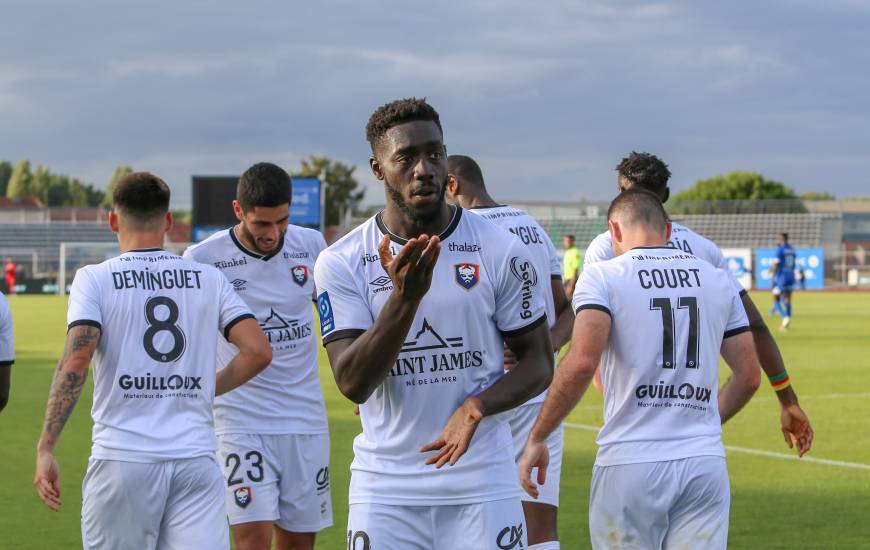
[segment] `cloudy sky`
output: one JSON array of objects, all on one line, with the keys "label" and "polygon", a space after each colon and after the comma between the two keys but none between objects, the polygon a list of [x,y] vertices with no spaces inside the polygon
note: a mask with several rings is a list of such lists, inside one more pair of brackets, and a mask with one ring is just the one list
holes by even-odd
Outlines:
[{"label": "cloudy sky", "polygon": [[358,175],[368,188],[368,202],[383,203],[383,192],[368,172],[364,126],[374,108],[394,98],[425,95],[440,112],[449,151],[476,156],[498,198],[547,200],[608,199],[615,190],[614,165],[631,149],[655,152],[671,164],[673,188],[685,188],[697,179],[737,169],[759,171],[800,191],[823,190],[839,196],[870,195],[870,3],[860,0],[804,0],[760,2],[663,2],[474,0],[428,3],[401,1],[232,2],[223,0],[161,2],[3,0],[3,30],[0,34],[0,159],[27,159],[104,186],[118,163],[159,173],[173,186],[175,207],[189,206],[191,174],[238,174],[255,161],[268,160],[293,168],[308,153],[324,154],[358,166]]}]

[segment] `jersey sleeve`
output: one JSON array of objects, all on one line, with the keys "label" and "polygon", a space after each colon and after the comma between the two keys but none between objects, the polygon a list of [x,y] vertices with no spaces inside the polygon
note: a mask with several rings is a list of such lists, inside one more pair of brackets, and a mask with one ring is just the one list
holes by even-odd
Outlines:
[{"label": "jersey sleeve", "polygon": [[605,312],[609,315],[612,315],[609,293],[603,271],[598,264],[593,264],[582,272],[574,291],[572,298],[572,306],[576,314],[582,310],[587,309],[593,309]]},{"label": "jersey sleeve", "polygon": [[562,279],[562,263],[550,238],[545,236],[547,250],[550,266],[550,275],[551,279]]},{"label": "jersey sleeve", "polygon": [[0,295],[0,366],[7,366],[13,364],[15,358],[14,349],[13,326],[13,320],[5,296]]},{"label": "jersey sleeve", "polygon": [[[731,304],[728,321],[725,328],[724,339],[750,330],[748,319],[739,293],[732,293],[731,300]],[[726,274],[732,279],[731,274]]]},{"label": "jersey sleeve", "polygon": [[315,285],[318,291],[317,305],[320,321],[323,345],[344,338],[355,338],[371,327],[374,321],[371,310],[365,298],[354,284],[354,277],[340,256],[327,251],[319,255],[314,270]]},{"label": "jersey sleeve", "polygon": [[71,286],[67,314],[68,330],[78,325],[87,325],[102,329],[101,296],[100,288],[94,276],[88,268],[82,268],[77,271]]},{"label": "jersey sleeve", "polygon": [[584,257],[584,265],[589,265],[611,259],[616,257],[612,249],[610,233],[606,232],[594,238],[587,247]]},{"label": "jersey sleeve", "polygon": [[508,268],[498,270],[497,277],[494,319],[499,330],[506,337],[518,336],[535,328],[546,321],[546,309],[543,292],[548,291],[550,287],[549,282],[545,285],[539,281],[539,276],[525,246],[518,240],[511,237],[506,256]]},{"label": "jersey sleeve", "polygon": [[222,273],[218,272],[216,276],[219,286],[220,299],[219,322],[219,328],[224,336],[228,340],[230,331],[237,323],[245,319],[251,318],[255,318],[251,311],[230,284]]}]

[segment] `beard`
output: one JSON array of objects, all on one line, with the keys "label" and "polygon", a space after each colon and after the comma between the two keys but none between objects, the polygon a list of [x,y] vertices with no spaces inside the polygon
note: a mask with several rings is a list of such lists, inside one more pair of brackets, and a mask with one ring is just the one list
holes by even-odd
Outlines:
[{"label": "beard", "polygon": [[435,221],[440,213],[441,205],[443,204],[446,190],[446,178],[439,187],[437,193],[437,200],[434,204],[433,208],[424,210],[416,209],[407,202],[399,191],[384,179],[384,183],[389,197],[392,203],[404,214],[408,217],[415,226],[420,227],[427,225]]},{"label": "beard", "polygon": [[253,249],[252,251],[266,256],[276,251],[285,233],[280,233],[278,240],[275,245],[271,250],[264,250],[259,247],[255,236],[248,229],[245,223],[241,223],[240,228],[243,235],[250,244]]}]

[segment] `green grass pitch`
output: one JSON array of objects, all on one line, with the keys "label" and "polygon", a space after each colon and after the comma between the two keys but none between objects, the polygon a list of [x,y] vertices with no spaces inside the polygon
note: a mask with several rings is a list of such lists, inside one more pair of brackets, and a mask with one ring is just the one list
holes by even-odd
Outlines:
[{"label": "green grass pitch", "polygon": [[[725,427],[724,439],[729,448],[728,461],[732,494],[730,548],[870,548],[870,304],[870,293],[803,293],[795,296],[795,316],[789,333],[776,333],[796,389],[813,423],[817,439],[809,456],[826,462],[795,461],[777,455],[791,455],[778,430],[778,409],[772,389],[765,383],[749,406]],[[0,548],[35,549],[81,547],[79,526],[82,480],[90,447],[90,409],[92,389],[89,383],[56,449],[61,471],[63,510],[55,515],[40,503],[32,486],[35,444],[39,433],[52,372],[62,348],[65,331],[65,299],[58,297],[13,296],[9,298],[16,324],[17,361],[13,369],[13,384],[10,403],[0,415],[2,481],[0,485]],[[592,391],[568,419],[575,427],[566,428],[566,447],[562,481],[560,524],[562,549],[588,548],[587,512],[590,475],[596,449],[593,432],[578,426],[598,426],[602,420],[601,397]],[[344,549],[351,443],[360,426],[350,403],[340,396],[321,352],[321,375],[330,421],[333,453],[331,465],[335,526],[318,536],[318,549]],[[758,292],[753,296],[762,311],[769,309],[769,295]],[[768,451],[776,455],[753,454],[746,450]]]}]

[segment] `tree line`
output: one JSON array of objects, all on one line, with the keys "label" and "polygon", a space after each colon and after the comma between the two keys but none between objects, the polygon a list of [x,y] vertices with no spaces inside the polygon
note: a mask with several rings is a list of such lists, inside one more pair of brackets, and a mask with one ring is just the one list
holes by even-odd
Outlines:
[{"label": "tree line", "polygon": [[[92,184],[71,176],[51,172],[46,166],[38,165],[33,169],[29,160],[22,160],[13,166],[11,162],[2,159],[0,163],[0,196],[17,199],[36,197],[47,207],[88,207],[107,206],[110,202],[111,193],[97,188]],[[117,168],[116,173],[129,173],[132,169],[126,166]]]}]

